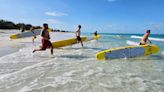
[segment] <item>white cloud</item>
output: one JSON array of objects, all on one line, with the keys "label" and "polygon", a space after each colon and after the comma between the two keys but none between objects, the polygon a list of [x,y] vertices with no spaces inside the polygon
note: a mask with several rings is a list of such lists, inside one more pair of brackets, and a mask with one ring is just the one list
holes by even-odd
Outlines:
[{"label": "white cloud", "polygon": [[118,0],[116,0],[106,0],[109,2],[114,2]]},{"label": "white cloud", "polygon": [[47,19],[45,22],[52,24],[62,24],[62,22],[58,20],[54,19]]},{"label": "white cloud", "polygon": [[68,14],[60,12],[45,12],[45,15],[52,16],[56,16],[54,17],[59,16],[57,17],[64,16],[68,16]]},{"label": "white cloud", "polygon": [[164,28],[164,23],[160,22],[162,23],[154,23],[149,26],[153,29],[159,30],[163,28]]}]

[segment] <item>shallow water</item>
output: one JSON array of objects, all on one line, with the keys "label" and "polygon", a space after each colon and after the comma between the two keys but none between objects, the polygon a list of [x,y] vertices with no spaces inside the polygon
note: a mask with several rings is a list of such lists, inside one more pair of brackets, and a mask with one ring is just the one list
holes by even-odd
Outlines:
[{"label": "shallow water", "polygon": [[102,35],[102,38],[97,41],[93,41],[84,43],[85,48],[81,48],[80,44],[78,44],[58,49],[54,49],[54,54],[52,57],[49,50],[42,52],[37,52],[33,54],[32,51],[34,47],[38,46],[40,39],[36,40],[36,44],[34,45],[30,43],[25,43],[26,46],[20,49],[13,53],[8,54],[0,57],[0,92],[163,92],[164,90],[164,56],[163,51],[164,51],[163,47],[164,43],[162,42],[153,42],[160,47],[160,53],[146,57],[142,57],[126,59],[127,58],[121,59],[110,60],[102,61],[96,61],[95,57],[95,53],[104,49],[115,47],[126,46],[126,41],[128,40],[137,41],[137,39],[133,39],[128,36],[123,35],[119,36],[112,35]]}]

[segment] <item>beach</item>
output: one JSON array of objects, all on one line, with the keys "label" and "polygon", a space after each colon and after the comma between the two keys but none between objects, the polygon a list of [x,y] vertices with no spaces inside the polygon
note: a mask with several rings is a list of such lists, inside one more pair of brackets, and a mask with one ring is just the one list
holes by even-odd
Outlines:
[{"label": "beach", "polygon": [[[82,48],[80,44],[77,44],[60,48],[54,48],[54,55],[51,55],[49,48],[45,51],[40,52],[32,53],[33,49],[38,47],[41,43],[41,38],[39,35],[33,44],[32,42],[32,37],[25,38],[13,40],[9,39],[9,36],[19,32],[19,30],[0,30],[0,85],[0,92],[163,92],[164,90],[164,56],[164,35],[159,37],[158,35],[151,35],[152,40],[153,44],[157,45],[161,49],[158,53],[153,55],[142,57],[132,58],[128,58],[109,60],[97,61],[95,57],[96,53],[102,50],[124,46],[130,45],[127,42],[128,40],[136,42],[139,42],[138,36],[142,36],[143,35],[131,34],[108,34],[106,33],[102,34],[100,39],[87,42],[84,43],[84,48]],[[75,37],[75,33],[52,32],[50,35],[52,41],[58,41],[64,39]],[[88,33],[84,33],[83,36],[92,36],[92,34]]]}]

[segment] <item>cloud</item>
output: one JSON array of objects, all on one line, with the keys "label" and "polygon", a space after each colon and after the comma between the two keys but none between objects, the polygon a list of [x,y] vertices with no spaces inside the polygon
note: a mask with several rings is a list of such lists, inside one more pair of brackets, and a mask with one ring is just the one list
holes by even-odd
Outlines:
[{"label": "cloud", "polygon": [[45,15],[57,17],[64,16],[68,16],[68,14],[60,12],[45,12]]},{"label": "cloud", "polygon": [[106,0],[109,2],[114,2],[118,0],[116,0]]},{"label": "cloud", "polygon": [[52,24],[62,24],[62,22],[58,20],[54,19],[48,19],[44,22]]},{"label": "cloud", "polygon": [[153,29],[159,30],[164,28],[164,23],[160,22],[162,23],[154,23],[149,26]]}]

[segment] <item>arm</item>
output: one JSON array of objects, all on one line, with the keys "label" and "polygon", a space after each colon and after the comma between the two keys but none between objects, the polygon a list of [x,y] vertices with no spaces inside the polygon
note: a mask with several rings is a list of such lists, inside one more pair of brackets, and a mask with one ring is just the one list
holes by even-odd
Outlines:
[{"label": "arm", "polygon": [[50,39],[50,35],[48,31],[48,41]]},{"label": "arm", "polygon": [[152,44],[152,43],[148,38],[149,43]]},{"label": "arm", "polygon": [[43,37],[44,35],[44,30],[42,30],[40,35]]},{"label": "arm", "polygon": [[36,37],[36,35],[34,31],[35,30],[31,30],[31,31],[34,37],[35,35]]},{"label": "arm", "polygon": [[78,29],[75,33],[75,34],[77,38],[77,35]]}]

